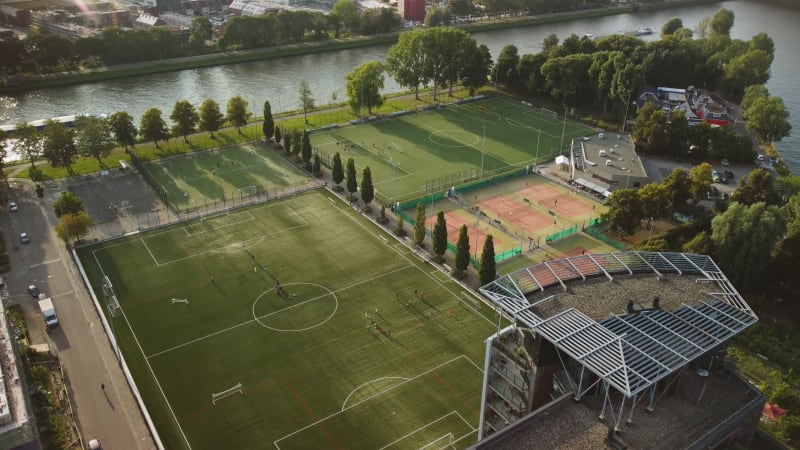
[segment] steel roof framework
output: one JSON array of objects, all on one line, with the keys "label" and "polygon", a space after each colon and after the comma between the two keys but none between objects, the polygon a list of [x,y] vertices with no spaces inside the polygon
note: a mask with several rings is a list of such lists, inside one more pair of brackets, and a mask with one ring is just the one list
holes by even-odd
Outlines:
[{"label": "steel roof framework", "polygon": [[[757,317],[710,257],[704,255],[652,252],[618,252],[606,254],[583,255],[566,258],[570,271],[555,270],[561,260],[543,263],[506,275],[480,288],[481,292],[506,314],[546,339],[627,398],[638,396],[657,382],[687,365],[691,361],[726,341],[756,322]],[[699,275],[698,281],[714,285],[715,291],[707,294],[712,298],[693,305],[683,304],[674,311],[651,309],[625,315],[612,315],[598,322],[573,307],[545,320],[536,314],[526,296],[559,285],[565,288],[567,283],[596,276],[606,276],[612,280],[614,275],[635,273]]]}]

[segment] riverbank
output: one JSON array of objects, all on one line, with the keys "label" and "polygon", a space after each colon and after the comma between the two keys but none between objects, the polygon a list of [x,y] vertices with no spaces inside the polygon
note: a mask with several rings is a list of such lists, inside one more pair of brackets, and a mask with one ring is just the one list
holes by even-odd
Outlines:
[{"label": "riverbank", "polygon": [[[345,39],[290,44],[285,46],[238,51],[139,63],[105,68],[48,75],[26,79],[17,78],[15,83],[0,84],[0,94],[4,94],[123,78],[214,66],[249,62],[301,55],[395,43],[401,32],[396,32],[368,37],[362,36]],[[526,16],[457,25],[470,32],[479,32],[521,27],[622,14],[633,12],[638,8],[630,5],[622,5],[603,8],[542,16]],[[677,0],[658,4],[637,6],[642,10],[666,9],[688,5],[716,3],[720,0]]]}]

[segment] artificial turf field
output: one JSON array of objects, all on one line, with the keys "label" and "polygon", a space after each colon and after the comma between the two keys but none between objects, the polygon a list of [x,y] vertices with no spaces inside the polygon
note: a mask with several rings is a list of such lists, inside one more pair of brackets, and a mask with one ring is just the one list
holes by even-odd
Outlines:
[{"label": "artificial turf field", "polygon": [[568,146],[571,139],[593,133],[592,129],[582,124],[545,114],[538,109],[503,96],[496,96],[481,100],[359,125],[312,132],[311,139],[312,147],[324,157],[330,158],[338,151],[344,163],[352,156],[360,175],[362,168],[369,165],[379,198],[401,200],[418,197],[480,176],[482,166],[484,175],[537,162],[552,160],[561,153],[563,132],[563,146]]},{"label": "artificial turf field", "polygon": [[226,202],[259,192],[266,192],[268,196],[279,195],[295,186],[309,182],[308,175],[303,173],[262,142],[255,141],[209,151],[205,151],[147,162],[145,167],[158,184],[163,187],[172,206],[181,209],[203,207],[207,209],[217,209]]},{"label": "artificial turf field", "polygon": [[[467,293],[326,191],[316,190],[210,218],[186,222],[78,249],[79,257],[102,303],[101,279],[105,275],[111,280],[122,313],[110,318],[114,333],[166,448],[332,448],[375,449],[444,447],[451,432],[459,449],[475,442],[479,411],[485,338],[495,330],[496,319],[485,305],[461,300]],[[241,390],[212,404],[212,395],[241,384]],[[276,293],[276,280],[282,284],[282,294]]]}]

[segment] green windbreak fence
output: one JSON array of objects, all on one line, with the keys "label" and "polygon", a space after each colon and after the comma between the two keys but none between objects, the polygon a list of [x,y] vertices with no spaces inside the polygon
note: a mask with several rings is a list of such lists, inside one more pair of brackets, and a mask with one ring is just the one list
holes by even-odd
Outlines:
[{"label": "green windbreak fence", "polygon": [[459,183],[467,180],[467,178],[460,178],[458,173],[452,177],[444,177],[427,181],[422,195],[417,194],[415,198],[398,203],[400,211],[415,207],[419,203],[428,204],[443,199],[447,195],[451,194],[451,187],[457,192],[462,193],[503,182],[516,177],[527,175],[530,170],[530,166],[516,167],[509,170],[507,168],[489,173],[482,179],[462,184]]},{"label": "green windbreak fence", "polygon": [[600,224],[604,223],[598,218],[597,218],[590,222],[590,226],[586,227],[584,231],[589,235],[614,248],[620,251],[624,251],[626,246],[622,243],[607,236],[597,229]]},{"label": "green windbreak fence", "polygon": [[546,235],[546,241],[548,244],[553,242],[567,237],[577,233],[579,228],[578,225],[573,225],[572,227],[565,229],[550,235]]}]

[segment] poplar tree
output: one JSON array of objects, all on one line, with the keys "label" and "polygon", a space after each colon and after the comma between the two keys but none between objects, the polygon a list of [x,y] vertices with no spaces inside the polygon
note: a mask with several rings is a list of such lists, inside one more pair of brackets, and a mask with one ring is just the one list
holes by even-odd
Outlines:
[{"label": "poplar tree", "polygon": [[496,271],[495,252],[493,244],[493,238],[491,234],[488,234],[482,252],[479,273],[480,285],[483,286],[495,280],[496,276]]}]

